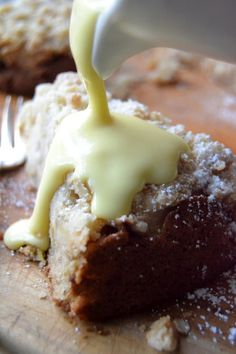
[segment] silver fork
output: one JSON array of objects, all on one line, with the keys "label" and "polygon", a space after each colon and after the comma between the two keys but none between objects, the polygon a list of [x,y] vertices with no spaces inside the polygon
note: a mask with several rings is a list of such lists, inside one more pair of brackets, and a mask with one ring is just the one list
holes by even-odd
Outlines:
[{"label": "silver fork", "polygon": [[12,103],[12,96],[7,96],[3,107],[1,124],[0,133],[0,171],[17,167],[24,163],[26,158],[26,150],[25,145],[20,135],[19,124],[19,112],[22,106],[23,102],[23,97],[18,97],[16,104],[16,108],[13,112]]}]

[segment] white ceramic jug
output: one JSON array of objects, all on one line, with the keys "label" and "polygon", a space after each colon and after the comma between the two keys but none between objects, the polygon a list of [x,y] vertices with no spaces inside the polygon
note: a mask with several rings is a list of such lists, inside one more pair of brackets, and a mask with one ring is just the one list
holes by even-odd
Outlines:
[{"label": "white ceramic jug", "polygon": [[107,78],[121,63],[133,55],[153,47],[169,47],[188,51],[226,61],[236,62],[236,0],[111,0],[107,0],[108,5],[105,10],[99,17],[96,28],[93,52],[93,64],[95,68],[103,78]]}]

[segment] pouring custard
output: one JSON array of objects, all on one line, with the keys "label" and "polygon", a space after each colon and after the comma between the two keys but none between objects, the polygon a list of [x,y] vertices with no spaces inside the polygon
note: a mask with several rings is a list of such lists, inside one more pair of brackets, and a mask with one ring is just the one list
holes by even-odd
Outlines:
[{"label": "pouring custard", "polygon": [[138,118],[120,114],[115,114],[109,110],[104,83],[94,70],[91,59],[94,34],[97,18],[106,5],[106,0],[75,0],[73,5],[70,29],[70,40],[71,48],[77,69],[88,92],[89,102],[87,109],[69,115],[64,119],[58,128],[49,150],[33,213],[30,219],[21,220],[9,227],[4,236],[4,241],[9,248],[16,249],[25,245],[32,245],[44,251],[49,248],[49,220],[50,202],[58,188],[62,185],[67,174],[74,171],[77,178],[88,186],[92,194],[91,212],[99,218],[110,220],[129,213],[134,196],[147,184],[165,184],[171,182],[177,175],[177,168],[180,154],[188,150],[186,143],[180,138]]}]

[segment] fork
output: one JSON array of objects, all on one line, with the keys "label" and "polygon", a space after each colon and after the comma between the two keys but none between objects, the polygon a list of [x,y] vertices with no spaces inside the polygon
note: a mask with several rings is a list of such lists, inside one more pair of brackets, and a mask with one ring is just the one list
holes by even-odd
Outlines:
[{"label": "fork", "polygon": [[26,156],[26,148],[24,143],[20,135],[19,124],[19,113],[21,108],[23,104],[23,97],[18,97],[16,104],[16,108],[13,114],[13,106],[12,101],[13,101],[11,96],[7,96],[4,103],[3,107],[1,124],[0,133],[0,171],[10,169],[17,167],[21,165],[25,162]]}]

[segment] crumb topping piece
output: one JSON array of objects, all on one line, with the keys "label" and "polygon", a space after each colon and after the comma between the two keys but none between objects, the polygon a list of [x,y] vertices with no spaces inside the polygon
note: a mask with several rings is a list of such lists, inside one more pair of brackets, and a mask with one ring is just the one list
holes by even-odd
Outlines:
[{"label": "crumb topping piece", "polygon": [[178,345],[178,334],[175,326],[173,322],[171,321],[170,316],[163,316],[158,320],[153,323],[152,324],[146,335],[147,340],[149,345],[155,349],[159,351],[161,351],[172,352],[176,350]]}]

